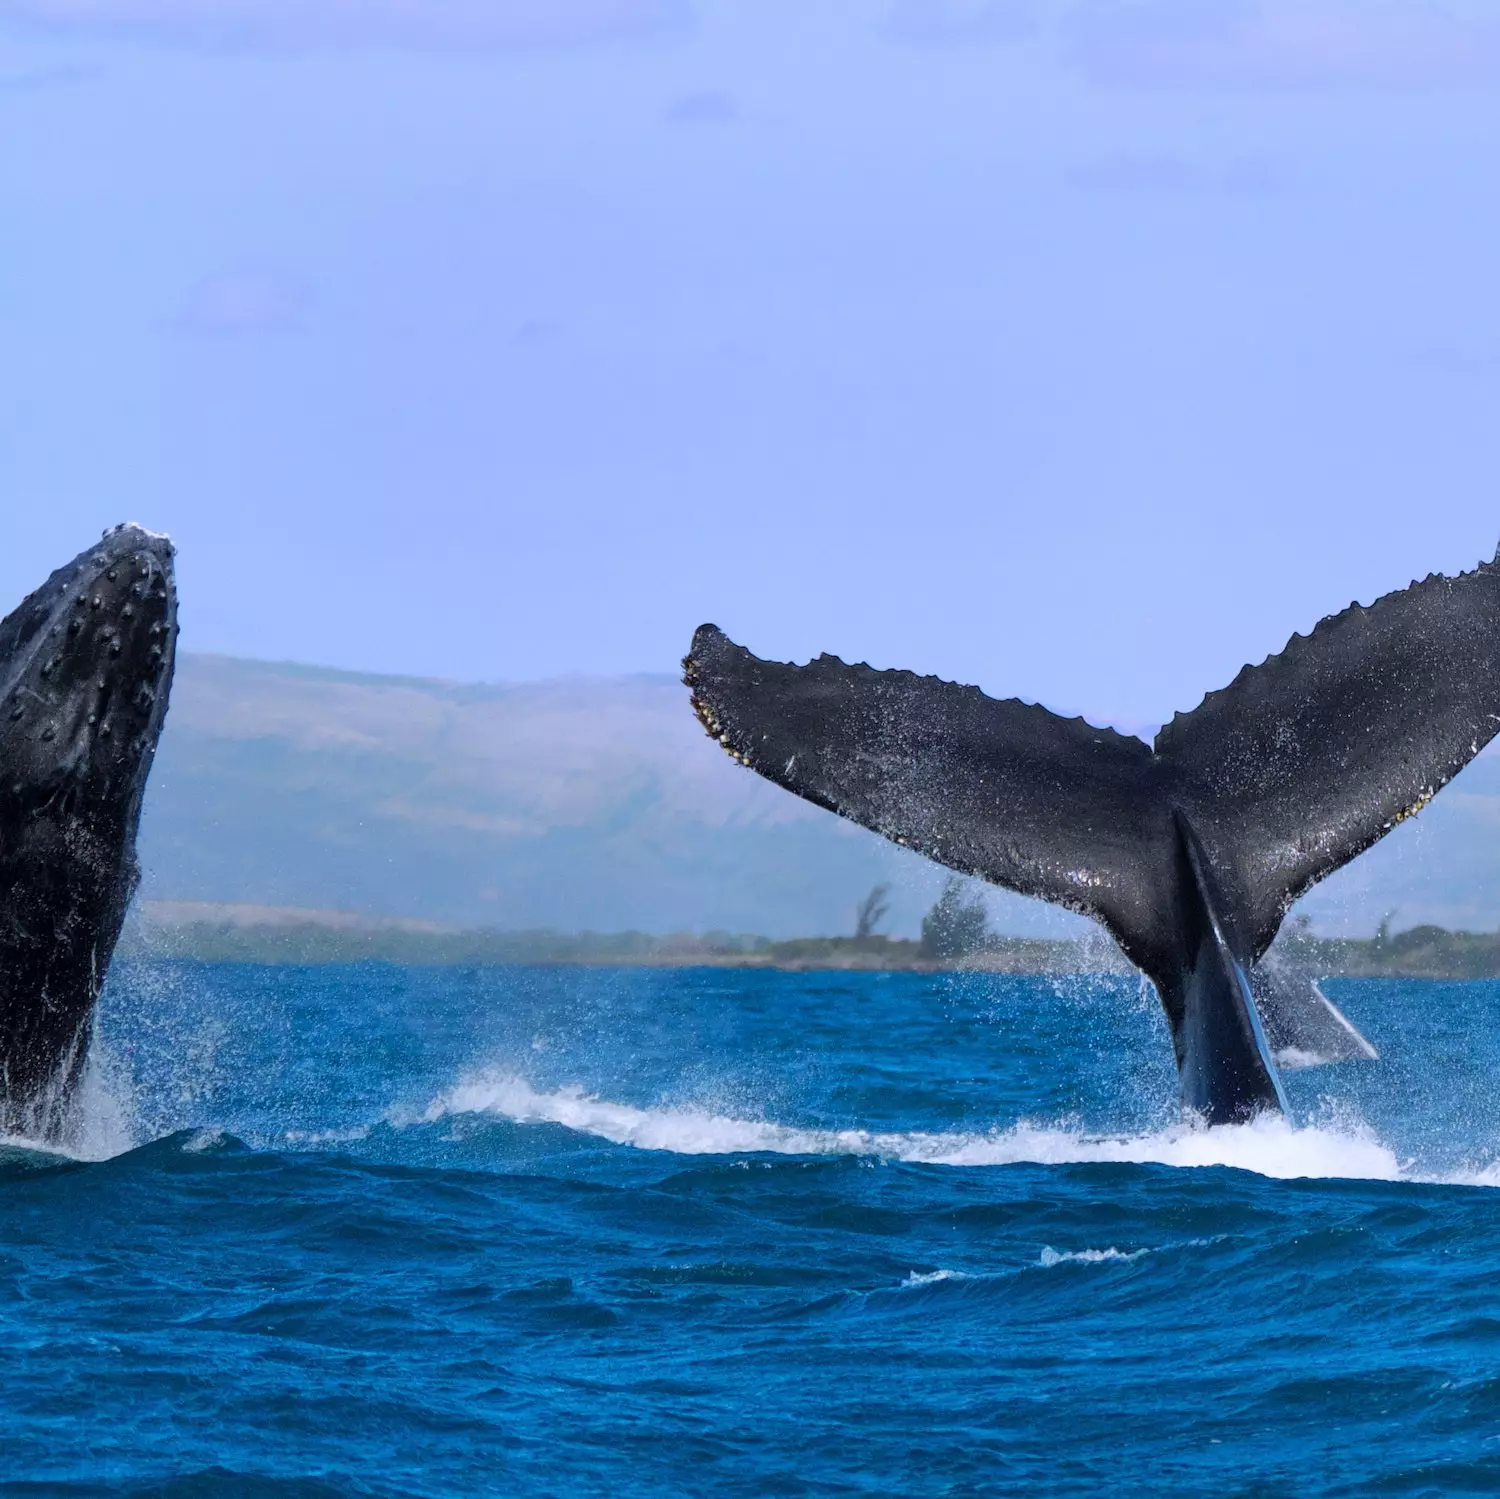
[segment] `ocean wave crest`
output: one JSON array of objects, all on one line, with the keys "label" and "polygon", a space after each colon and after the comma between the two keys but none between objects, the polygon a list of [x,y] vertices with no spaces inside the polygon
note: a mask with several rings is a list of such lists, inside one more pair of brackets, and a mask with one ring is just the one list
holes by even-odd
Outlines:
[{"label": "ocean wave crest", "polygon": [[1044,1246],[1039,1255],[1038,1264],[1044,1268],[1051,1268],[1064,1263],[1096,1264],[1109,1263],[1129,1263],[1139,1259],[1150,1251],[1146,1249],[1124,1251],[1112,1246],[1104,1249],[1087,1249],[1079,1251],[1060,1251],[1050,1246]]},{"label": "ocean wave crest", "polygon": [[[965,1167],[1022,1164],[1155,1164],[1176,1167],[1232,1167],[1274,1178],[1334,1178],[1376,1180],[1418,1180],[1368,1128],[1358,1121],[1298,1127],[1278,1117],[1263,1116],[1247,1124],[1206,1128],[1183,1124],[1134,1136],[1091,1135],[1077,1128],[1024,1121],[985,1132],[892,1132],[806,1128],[681,1106],[641,1107],[607,1100],[574,1085],[544,1092],[514,1074],[486,1073],[465,1080],[433,1101],[419,1118],[393,1122],[433,1123],[450,1116],[485,1113],[519,1124],[554,1124],[624,1146],[684,1155],[727,1155],[753,1153],[812,1156],[855,1155],[912,1163]],[[1462,1176],[1464,1184],[1500,1186],[1500,1165]]]}]

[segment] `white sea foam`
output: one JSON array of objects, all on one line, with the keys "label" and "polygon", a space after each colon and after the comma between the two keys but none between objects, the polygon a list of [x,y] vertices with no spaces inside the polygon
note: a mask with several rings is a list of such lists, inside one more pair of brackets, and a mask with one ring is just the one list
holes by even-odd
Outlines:
[{"label": "white sea foam", "polygon": [[1427,1179],[1445,1184],[1491,1188],[1500,1188],[1500,1159],[1485,1166],[1470,1166],[1452,1171]]},{"label": "white sea foam", "polygon": [[139,1142],[131,1126],[129,1105],[117,1072],[96,1039],[86,1060],[68,1130],[63,1138],[47,1140],[28,1136],[0,1135],[0,1149],[24,1157],[95,1162],[110,1159],[135,1147]]},{"label": "white sea foam", "polygon": [[[454,1115],[485,1113],[525,1124],[553,1123],[618,1144],[685,1155],[763,1153],[818,1156],[855,1155],[917,1163],[958,1166],[1100,1163],[1160,1164],[1178,1167],[1229,1166],[1276,1178],[1414,1179],[1392,1151],[1359,1122],[1297,1128],[1280,1118],[1263,1116],[1246,1125],[1203,1128],[1184,1124],[1135,1136],[1097,1136],[1072,1128],[1028,1122],[986,1132],[893,1132],[810,1129],[685,1107],[643,1108],[602,1099],[575,1086],[544,1093],[513,1074],[487,1073],[466,1080],[434,1101],[420,1118],[429,1123]],[[1499,1163],[1483,1183],[1475,1173],[1465,1180],[1500,1187]]]},{"label": "white sea foam", "polygon": [[918,1288],[947,1281],[965,1281],[974,1278],[966,1272],[942,1269],[930,1272],[911,1272],[901,1284],[903,1288]]},{"label": "white sea foam", "polygon": [[286,1144],[296,1147],[314,1147],[358,1143],[368,1139],[372,1128],[369,1124],[317,1131],[290,1129],[284,1131],[281,1137]]},{"label": "white sea foam", "polygon": [[182,1151],[187,1154],[204,1154],[217,1150],[231,1138],[225,1130],[211,1128],[203,1128],[191,1131],[181,1145]]},{"label": "white sea foam", "polygon": [[109,1159],[133,1148],[140,1142],[133,1124],[132,1102],[122,1074],[97,1038],[85,1066],[79,1089],[76,1130],[69,1150],[80,1159],[94,1161]]},{"label": "white sea foam", "polygon": [[[1126,1251],[1113,1246],[1102,1249],[1086,1249],[1075,1251],[1062,1251],[1050,1246],[1043,1246],[1035,1264],[1042,1268],[1050,1268],[1067,1263],[1090,1265],[1112,1263],[1131,1263],[1152,1252],[1149,1248]],[[901,1289],[918,1289],[947,1282],[966,1282],[984,1278],[962,1271],[940,1268],[931,1272],[913,1271],[900,1283]]]},{"label": "white sea foam", "polygon": [[33,1164],[58,1163],[68,1162],[75,1158],[71,1153],[58,1147],[23,1136],[0,1134],[0,1161],[8,1158]]},{"label": "white sea foam", "polygon": [[1127,1263],[1135,1261],[1149,1252],[1146,1248],[1127,1252],[1114,1247],[1066,1252],[1057,1250],[1049,1246],[1044,1246],[1039,1255],[1038,1264],[1046,1269],[1065,1263],[1096,1264],[1114,1262]]}]

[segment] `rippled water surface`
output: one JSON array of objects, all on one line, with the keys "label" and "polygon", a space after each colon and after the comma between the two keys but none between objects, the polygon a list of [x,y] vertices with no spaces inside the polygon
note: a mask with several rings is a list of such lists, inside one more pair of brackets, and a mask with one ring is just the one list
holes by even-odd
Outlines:
[{"label": "rippled water surface", "polygon": [[1167,1036],[1154,1004],[1122,980],[649,971],[312,969],[126,965],[111,978],[81,1160],[0,1144],[0,1494],[306,1495],[1448,1494],[1500,1492],[1500,984],[1361,981],[1328,986],[1383,1059],[1290,1074],[1297,1124],[1193,1132],[1177,1125]]}]

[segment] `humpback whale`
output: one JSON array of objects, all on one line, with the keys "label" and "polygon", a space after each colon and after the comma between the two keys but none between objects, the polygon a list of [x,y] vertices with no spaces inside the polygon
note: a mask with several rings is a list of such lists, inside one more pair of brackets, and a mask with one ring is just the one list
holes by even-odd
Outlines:
[{"label": "humpback whale", "polygon": [[62,1142],[74,1124],[76,1094],[92,1034],[94,1007],[139,874],[134,847],[143,794],[168,701],[177,632],[173,550],[168,538],[122,524],[56,572],[0,623],[0,1134]]},{"label": "humpback whale", "polygon": [[710,624],[696,631],[683,671],[705,730],[737,760],[791,791],[955,870],[1098,919],[1155,987],[1171,1031],[1185,1110],[1212,1125],[1287,1109],[1273,1046],[1337,1057],[1375,1056],[1372,1048],[1307,979],[1260,962],[1294,899],[1423,807],[1500,729],[1500,563],[1499,559],[1457,576],[1436,576],[1332,616],[1162,728],[1152,744],[1017,700],[995,700],[972,686],[820,656],[804,666],[759,659]]}]

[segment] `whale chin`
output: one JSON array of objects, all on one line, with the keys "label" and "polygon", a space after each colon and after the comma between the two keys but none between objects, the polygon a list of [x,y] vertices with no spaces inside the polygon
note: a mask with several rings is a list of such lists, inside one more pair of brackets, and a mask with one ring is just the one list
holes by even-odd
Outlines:
[{"label": "whale chin", "polygon": [[144,791],[168,703],[177,636],[177,603],[171,542],[138,526],[122,524],[52,575],[0,623],[0,1133],[56,1142],[65,1139],[73,1124],[77,1088],[89,1048],[95,1004],[138,876],[135,842]]}]

